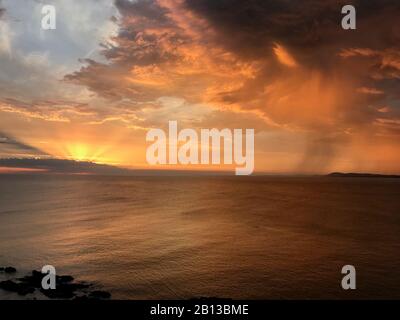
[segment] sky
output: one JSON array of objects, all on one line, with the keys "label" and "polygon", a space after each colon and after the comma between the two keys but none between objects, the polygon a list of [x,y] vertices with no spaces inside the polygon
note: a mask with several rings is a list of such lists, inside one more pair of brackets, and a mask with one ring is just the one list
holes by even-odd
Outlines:
[{"label": "sky", "polygon": [[[89,161],[129,168],[149,168],[146,159],[146,134],[150,128],[167,128],[169,120],[177,120],[179,128],[231,128],[253,128],[255,132],[255,171],[273,173],[326,173],[332,171],[400,173],[400,23],[400,2],[396,0],[322,1],[258,0],[33,0],[0,0],[0,158],[44,158]],[[41,29],[42,7],[46,4],[55,5],[58,25],[55,31]],[[341,26],[341,7],[350,3],[356,8],[357,30],[344,30]]]}]

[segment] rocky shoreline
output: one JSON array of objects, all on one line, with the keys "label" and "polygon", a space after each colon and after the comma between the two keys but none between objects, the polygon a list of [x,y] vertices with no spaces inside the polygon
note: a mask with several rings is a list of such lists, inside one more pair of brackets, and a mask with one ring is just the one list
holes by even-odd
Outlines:
[{"label": "rocky shoreline", "polygon": [[[29,274],[22,277],[17,277],[17,269],[13,267],[0,267],[0,277],[2,273],[7,276],[7,280],[0,281],[0,290],[17,294],[17,295],[29,298],[28,295],[34,295],[33,299],[47,298],[51,299],[78,300],[106,299],[110,299],[111,295],[109,292],[95,289],[94,284],[81,281],[77,281],[70,275],[56,275],[56,289],[43,290],[41,282],[44,276],[40,271],[34,270]],[[11,280],[9,276],[13,276]]]}]

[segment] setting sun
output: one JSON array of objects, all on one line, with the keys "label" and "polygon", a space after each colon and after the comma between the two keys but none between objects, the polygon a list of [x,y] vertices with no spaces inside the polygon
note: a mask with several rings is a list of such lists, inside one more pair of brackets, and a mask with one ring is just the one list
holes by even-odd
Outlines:
[{"label": "setting sun", "polygon": [[88,147],[87,145],[81,144],[76,144],[68,146],[69,156],[71,159],[79,161],[90,161],[95,160],[91,157],[93,156],[89,156]]}]

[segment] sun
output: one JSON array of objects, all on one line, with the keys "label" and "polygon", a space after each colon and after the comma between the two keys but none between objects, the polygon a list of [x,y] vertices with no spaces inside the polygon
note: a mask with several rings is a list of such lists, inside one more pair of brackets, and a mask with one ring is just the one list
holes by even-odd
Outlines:
[{"label": "sun", "polygon": [[79,142],[75,142],[71,143],[65,144],[64,151],[64,156],[68,159],[78,161],[84,161],[93,162],[99,164],[107,164],[114,165],[119,162],[116,159],[108,157],[110,146],[108,145],[101,145]]},{"label": "sun", "polygon": [[86,144],[80,143],[75,143],[67,146],[68,157],[71,159],[78,161],[87,161],[96,162],[96,157],[94,156],[95,152],[92,151],[90,146]]}]

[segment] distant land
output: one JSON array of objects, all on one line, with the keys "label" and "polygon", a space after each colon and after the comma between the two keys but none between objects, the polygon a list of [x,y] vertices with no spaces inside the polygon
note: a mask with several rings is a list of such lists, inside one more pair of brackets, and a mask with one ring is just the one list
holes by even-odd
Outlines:
[{"label": "distant land", "polygon": [[381,174],[363,173],[346,173],[338,172],[334,172],[329,174],[326,176],[333,177],[352,177],[371,178],[400,178],[400,175],[389,175]]}]

